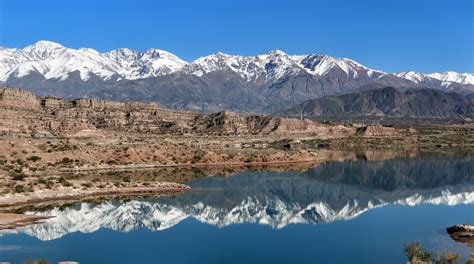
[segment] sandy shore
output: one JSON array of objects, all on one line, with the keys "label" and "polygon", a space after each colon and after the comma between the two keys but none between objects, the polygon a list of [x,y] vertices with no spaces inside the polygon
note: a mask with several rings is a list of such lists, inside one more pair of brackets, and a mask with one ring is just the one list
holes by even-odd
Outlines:
[{"label": "sandy shore", "polygon": [[311,163],[315,164],[324,160],[324,158],[315,158],[311,159],[304,159],[281,161],[253,162],[231,162],[209,163],[201,163],[171,164],[166,165],[160,164],[131,165],[116,165],[108,166],[106,165],[89,167],[63,168],[57,171],[53,171],[52,173],[71,172],[79,172],[102,171],[121,171],[138,170],[142,170],[162,168],[195,168],[218,167],[234,167],[257,166],[287,165],[292,164]]},{"label": "sandy shore", "polygon": [[188,190],[191,188],[183,184],[164,182],[160,182],[152,186],[126,187],[99,188],[83,189],[76,189],[64,187],[60,189],[50,190],[42,190],[31,193],[13,194],[8,194],[1,197],[0,204],[0,208],[3,210],[13,207],[22,205],[26,205],[51,201],[57,201],[78,200],[87,197],[93,197],[115,195],[127,196],[145,194],[169,194]]}]

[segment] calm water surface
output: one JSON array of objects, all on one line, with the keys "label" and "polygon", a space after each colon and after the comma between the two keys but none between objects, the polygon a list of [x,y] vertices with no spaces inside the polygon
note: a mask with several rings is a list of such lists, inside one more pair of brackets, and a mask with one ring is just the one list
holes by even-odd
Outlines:
[{"label": "calm water surface", "polygon": [[461,223],[474,223],[474,160],[469,157],[420,157],[416,158],[402,158],[384,161],[359,161],[332,162],[301,172],[244,172],[229,176],[208,177],[189,181],[192,191],[170,197],[108,201],[99,203],[85,203],[33,213],[57,216],[43,224],[26,227],[15,232],[3,233],[0,238],[0,260],[21,263],[26,259],[45,258],[52,264],[62,260],[74,260],[84,263],[406,263],[402,250],[404,244],[419,241],[429,250],[452,250],[466,256],[474,250],[466,245],[452,241],[444,229],[448,226]]}]

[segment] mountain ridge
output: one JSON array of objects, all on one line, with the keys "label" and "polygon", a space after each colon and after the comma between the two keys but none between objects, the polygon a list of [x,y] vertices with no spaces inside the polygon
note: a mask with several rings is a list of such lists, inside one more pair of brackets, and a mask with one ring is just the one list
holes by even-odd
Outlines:
[{"label": "mountain ridge", "polygon": [[368,90],[337,96],[328,96],[320,98],[308,100],[300,104],[283,111],[277,112],[278,115],[286,116],[323,117],[354,117],[358,116],[399,117],[421,117],[436,118],[459,117],[469,119],[474,118],[474,100],[469,96],[464,97],[454,92],[444,92],[432,89],[408,89],[401,91],[391,87],[383,87],[385,88]]},{"label": "mountain ridge", "polygon": [[21,49],[0,48],[0,84],[27,89],[41,95],[49,95],[67,98],[83,97],[125,101],[133,101],[156,102],[167,107],[208,112],[227,110],[242,112],[264,112],[300,103],[306,100],[334,94],[342,94],[358,91],[365,86],[375,84],[400,88],[429,88],[466,94],[474,92],[474,74],[452,72],[425,74],[413,72],[393,74],[369,68],[350,59],[313,54],[301,55],[289,55],[279,50],[274,50],[257,56],[242,56],[226,54],[219,52],[188,62],[169,52],[158,49],[149,49],[145,51],[136,51],[126,48],[121,48],[102,53],[90,48],[71,49],[50,41],[41,41]]},{"label": "mountain ridge", "polygon": [[[164,50],[152,48],[142,51],[138,51],[127,48],[118,48],[102,53],[90,48],[83,48],[75,49],[67,48],[58,43],[45,40],[41,40],[22,49],[2,47],[0,50],[0,60],[4,62],[6,53],[13,55],[22,56],[26,57],[30,54],[30,59],[43,60],[55,55],[62,55],[66,52],[82,52],[82,55],[89,55],[93,54],[102,56],[116,62],[120,65],[125,61],[130,63],[130,59],[138,60],[154,59],[169,59],[168,63],[175,62],[174,68],[198,75],[202,73],[195,72],[203,69],[193,69],[192,64],[208,67],[205,71],[207,73],[213,70],[205,63],[224,57],[231,60],[249,61],[258,59],[264,61],[270,57],[286,57],[287,62],[294,63],[309,73],[320,75],[324,75],[330,66],[336,66],[340,68],[348,74],[354,74],[348,65],[360,67],[368,70],[370,76],[374,73],[382,74],[392,74],[380,70],[371,69],[355,61],[348,58],[339,58],[326,55],[311,54],[301,55],[289,55],[280,50],[273,50],[261,55],[250,56],[230,55],[219,51],[209,55],[200,57],[194,61],[188,62],[181,59],[177,56]],[[391,73],[397,77],[406,76],[404,79],[415,81],[418,76],[435,79],[446,82],[452,82],[464,84],[474,84],[474,73],[460,73],[452,71],[436,72],[425,74],[413,71]],[[141,75],[131,76],[123,75],[123,77],[131,79],[151,77],[148,75]],[[11,68],[9,72],[3,68],[1,74],[12,73]],[[323,63],[319,68],[314,62],[315,60]],[[0,80],[6,80],[8,76],[1,76]],[[164,73],[155,73],[155,77]],[[1,69],[8,65],[1,65]],[[58,76],[47,76],[53,78]],[[121,70],[115,73],[120,74]],[[33,68],[29,70],[39,70]],[[252,66],[260,66],[255,64]]]}]

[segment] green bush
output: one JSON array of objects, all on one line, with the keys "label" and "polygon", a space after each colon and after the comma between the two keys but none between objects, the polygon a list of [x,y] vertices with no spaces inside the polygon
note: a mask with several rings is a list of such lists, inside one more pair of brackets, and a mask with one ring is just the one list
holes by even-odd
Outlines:
[{"label": "green bush", "polygon": [[118,165],[121,163],[117,160],[108,160],[107,163],[109,165]]},{"label": "green bush", "polygon": [[62,184],[62,186],[67,187],[71,187],[73,184],[65,179],[63,176],[61,176],[58,181],[58,182]]},{"label": "green bush", "polygon": [[23,173],[17,173],[13,175],[12,176],[12,180],[18,181],[22,181],[28,176]]},{"label": "green bush", "polygon": [[37,156],[32,156],[26,159],[33,162],[35,162],[41,160],[41,157]]},{"label": "green bush", "polygon": [[41,177],[39,178],[38,178],[37,182],[40,184],[46,184],[47,182],[45,178]]},{"label": "green bush", "polygon": [[80,185],[86,188],[88,188],[92,187],[92,184],[90,183],[83,183]]},{"label": "green bush", "polygon": [[474,264],[474,254],[471,254],[469,258],[466,262],[466,264]]},{"label": "green bush", "polygon": [[72,183],[68,181],[64,181],[63,183],[62,181],[62,185],[65,187],[70,187],[74,185]]},{"label": "green bush", "polygon": [[46,188],[48,189],[50,189],[54,186],[54,182],[50,180],[47,180],[45,186],[46,184]]},{"label": "green bush", "polygon": [[251,163],[256,161],[256,160],[255,156],[251,155],[253,156],[250,156],[246,159],[243,161],[246,163]]},{"label": "green bush", "polygon": [[73,161],[74,160],[67,158],[69,157],[64,157],[61,162],[62,163],[69,164],[67,163],[72,163]]},{"label": "green bush", "polygon": [[431,253],[425,251],[421,245],[420,243],[410,243],[412,244],[405,245],[404,248],[404,252],[410,262],[414,262],[419,261],[427,262],[430,261],[432,256]]},{"label": "green bush", "polygon": [[14,187],[14,190],[16,193],[20,193],[25,192],[25,187],[22,185],[17,185]]},{"label": "green bush", "polygon": [[435,258],[433,262],[435,264],[456,264],[460,262],[461,257],[459,254],[447,251],[443,254],[445,255],[440,255],[439,251],[438,253],[437,251]]},{"label": "green bush", "polygon": [[[447,251],[442,256],[438,251],[433,258],[431,253],[424,250],[420,243],[412,243],[404,246],[404,252],[408,259],[409,263],[416,264],[420,263],[439,264],[456,264],[460,262],[461,258],[459,254]],[[469,259],[467,260],[466,264],[474,264],[474,255],[471,255]]]},{"label": "green bush", "polygon": [[122,178],[122,181],[127,182],[131,182],[131,181],[130,177],[126,176],[127,177]]}]

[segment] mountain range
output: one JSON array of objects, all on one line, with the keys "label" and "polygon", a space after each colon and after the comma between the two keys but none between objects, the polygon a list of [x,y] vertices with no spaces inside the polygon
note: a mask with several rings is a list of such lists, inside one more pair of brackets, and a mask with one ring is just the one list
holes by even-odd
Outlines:
[{"label": "mountain range", "polygon": [[280,112],[278,114],[285,116],[317,118],[326,117],[354,118],[371,116],[384,117],[421,117],[444,118],[456,117],[473,119],[474,115],[474,95],[464,96],[454,92],[447,93],[437,90],[424,88],[416,89],[398,90],[392,87],[384,87],[386,88],[368,90],[336,96],[327,96],[320,98],[308,100],[300,104]]},{"label": "mountain range", "polygon": [[278,50],[255,56],[244,56],[230,55],[219,52],[200,58],[192,62],[187,62],[168,52],[157,49],[150,49],[143,52],[122,48],[103,53],[89,48],[71,49],[50,41],[40,41],[34,44],[21,49],[0,47],[0,84],[27,89],[39,94],[70,98],[84,97],[126,101],[156,102],[166,107],[211,112],[225,109],[240,112],[274,112],[308,100],[330,95],[337,95],[366,90],[370,88],[391,86],[398,89],[411,88],[429,88],[466,95],[474,92],[474,74],[450,72],[426,74],[414,72],[390,73],[369,68],[350,59],[313,54],[303,55],[290,55]]}]

